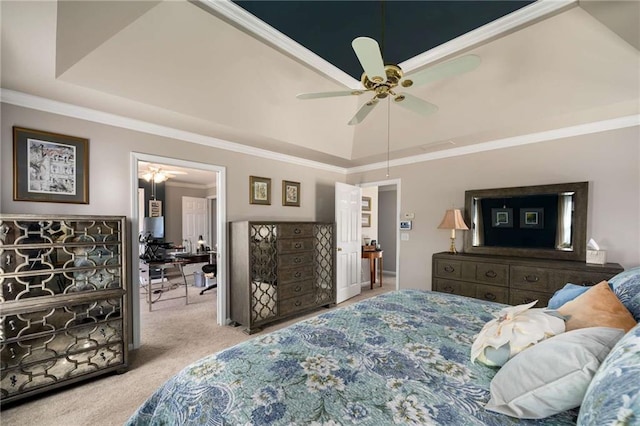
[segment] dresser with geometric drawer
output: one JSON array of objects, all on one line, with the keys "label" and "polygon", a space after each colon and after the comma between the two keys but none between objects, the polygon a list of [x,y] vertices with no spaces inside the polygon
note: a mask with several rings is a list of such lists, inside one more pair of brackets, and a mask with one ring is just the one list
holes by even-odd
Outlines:
[{"label": "dresser with geometric drawer", "polygon": [[448,252],[435,253],[432,258],[432,287],[434,291],[445,292],[512,305],[519,305],[539,300],[535,307],[545,307],[555,292],[567,283],[589,286],[594,285],[603,280],[607,280],[623,270],[619,264],[611,263],[600,265],[576,261],[554,260],[471,254],[452,254]]},{"label": "dresser with geometric drawer", "polygon": [[303,313],[319,307],[334,304],[336,300],[334,224],[330,223],[308,222],[251,222],[244,221],[230,223],[230,285],[231,319],[237,324],[245,326],[245,331],[251,334],[276,321]]},{"label": "dresser with geometric drawer", "polygon": [[0,396],[3,404],[54,388],[114,371],[125,371],[128,362],[127,335],[126,222],[123,216],[46,216],[1,214],[0,220]]}]

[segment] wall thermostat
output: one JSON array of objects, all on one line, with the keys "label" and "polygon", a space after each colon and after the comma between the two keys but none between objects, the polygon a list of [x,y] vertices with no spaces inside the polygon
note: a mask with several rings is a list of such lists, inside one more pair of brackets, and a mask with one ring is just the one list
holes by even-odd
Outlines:
[{"label": "wall thermostat", "polygon": [[412,221],[400,221],[400,230],[411,230],[412,228]]}]

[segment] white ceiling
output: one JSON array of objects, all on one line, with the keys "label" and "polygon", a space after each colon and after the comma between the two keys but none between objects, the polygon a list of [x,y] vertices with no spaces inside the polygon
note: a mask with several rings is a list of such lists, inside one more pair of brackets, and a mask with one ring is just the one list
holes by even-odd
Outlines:
[{"label": "white ceiling", "polygon": [[[107,2],[45,2],[1,1],[2,18],[2,88],[47,98],[234,142],[343,167],[357,166],[387,159],[387,142],[393,159],[640,113],[640,52],[581,7],[574,7],[464,52],[479,55],[483,61],[476,71],[407,91],[439,106],[439,112],[425,118],[391,105],[389,137],[387,141],[387,108],[383,102],[357,127],[346,125],[364,99],[354,97],[301,101],[294,96],[301,92],[344,90],[344,85],[187,1]],[[607,25],[617,21],[609,14]],[[627,2],[608,2],[612,7]]]}]

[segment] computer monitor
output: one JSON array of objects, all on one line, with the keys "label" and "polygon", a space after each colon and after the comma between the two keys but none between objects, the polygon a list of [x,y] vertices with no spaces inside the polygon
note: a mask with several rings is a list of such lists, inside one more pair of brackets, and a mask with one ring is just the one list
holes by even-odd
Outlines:
[{"label": "computer monitor", "polygon": [[154,239],[164,239],[164,216],[159,216],[157,217],[145,217],[143,223],[143,235],[150,235]]}]

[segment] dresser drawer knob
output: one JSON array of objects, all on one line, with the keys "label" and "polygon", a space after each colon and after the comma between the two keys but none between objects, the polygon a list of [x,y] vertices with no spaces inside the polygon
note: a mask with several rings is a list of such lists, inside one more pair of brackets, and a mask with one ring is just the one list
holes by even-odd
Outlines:
[{"label": "dresser drawer knob", "polygon": [[449,286],[445,286],[447,287],[444,287],[444,291],[449,293],[453,293],[454,291],[453,287]]},{"label": "dresser drawer knob", "polygon": [[296,292],[300,292],[302,289],[303,288],[299,285],[297,286],[296,286],[294,291]]},{"label": "dresser drawer knob", "polygon": [[302,244],[299,242],[297,243],[295,243],[294,248],[298,249],[302,248]]},{"label": "dresser drawer knob", "polygon": [[486,298],[484,299],[491,301],[495,301],[497,298],[494,294],[490,293],[485,293],[484,297]]},{"label": "dresser drawer knob", "polygon": [[537,301],[536,299],[528,298],[523,298],[522,303],[523,304],[528,304],[532,302]]},{"label": "dresser drawer knob", "polygon": [[294,231],[295,234],[299,234],[301,233],[301,229],[297,228],[295,228]]},{"label": "dresser drawer knob", "polygon": [[446,265],[444,268],[444,271],[450,273],[455,271],[455,268],[450,265]]},{"label": "dresser drawer knob", "polygon": [[298,271],[293,275],[297,278],[300,278],[302,275],[303,274],[299,271]]},{"label": "dresser drawer knob", "polygon": [[539,277],[535,275],[526,275],[525,277],[524,275],[524,280],[528,282],[534,283],[539,281]]},{"label": "dresser drawer knob", "polygon": [[10,348],[9,352],[10,350],[11,359],[15,359],[16,356],[14,348]]},{"label": "dresser drawer knob", "polygon": [[297,257],[295,258],[294,259],[294,263],[301,263],[302,261],[302,259],[298,257]]},{"label": "dresser drawer knob", "polygon": [[296,305],[297,307],[301,305],[303,303],[299,300],[298,299],[295,303],[295,307]]},{"label": "dresser drawer knob", "polygon": [[495,278],[497,277],[497,273],[492,270],[490,270],[485,273],[485,275],[486,277],[491,278]]},{"label": "dresser drawer knob", "polygon": [[594,281],[582,281],[581,285],[584,286],[592,286],[596,284]]},{"label": "dresser drawer knob", "polygon": [[10,329],[13,331],[17,330],[16,329],[15,322],[12,320],[10,320],[9,323]]}]

